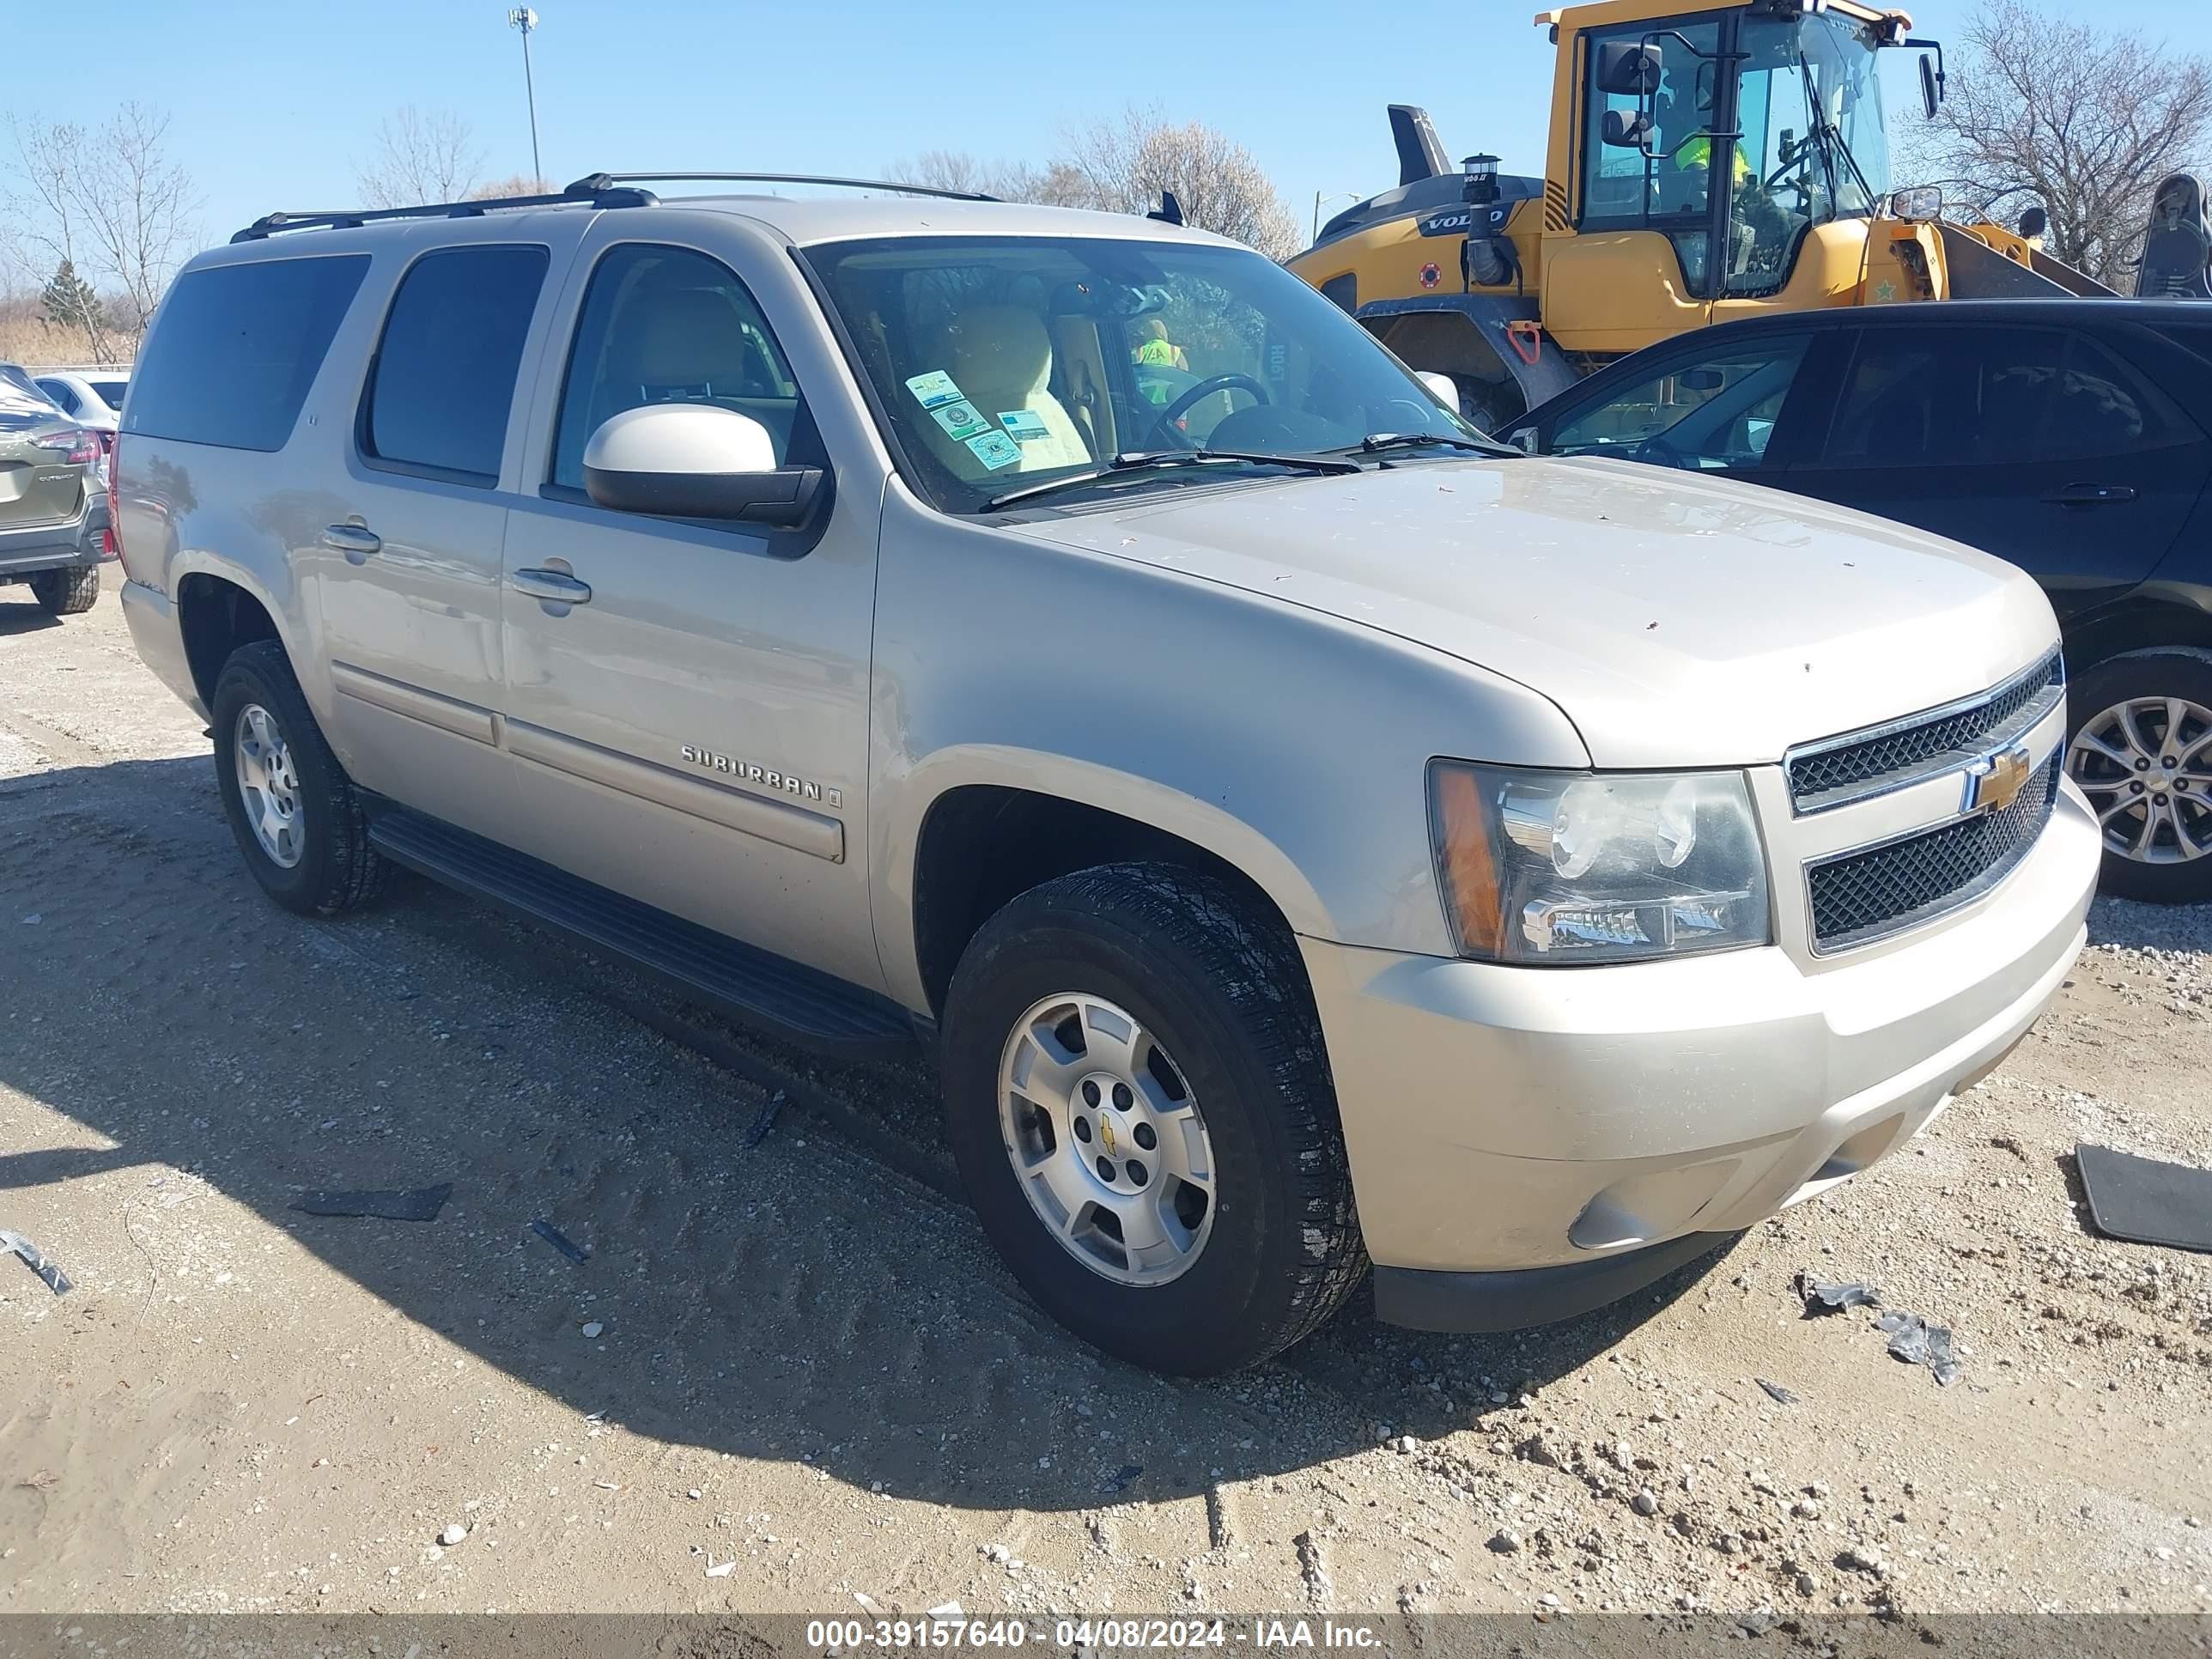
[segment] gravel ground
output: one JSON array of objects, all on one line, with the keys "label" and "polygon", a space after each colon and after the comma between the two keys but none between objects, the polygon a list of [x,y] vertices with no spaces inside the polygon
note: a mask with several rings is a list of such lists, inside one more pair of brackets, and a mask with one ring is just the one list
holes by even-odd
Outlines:
[{"label": "gravel ground", "polygon": [[[1362,1299],[1285,1360],[1226,1382],[1172,1383],[1097,1358],[1036,1314],[999,1268],[954,1190],[926,1076],[811,1066],[658,1004],[617,969],[415,883],[364,916],[319,924],[280,914],[252,887],[219,817],[200,728],[137,663],[113,598],[60,625],[0,589],[0,1225],[27,1234],[76,1281],[65,1298],[0,1257],[0,1316],[17,1386],[0,1407],[0,1611],[917,1611],[957,1597],[969,1611],[1741,1611],[2212,1610],[2212,1259],[2103,1241],[2086,1231],[2070,1156],[2078,1139],[2211,1165],[2212,913],[2100,904],[2089,953],[2030,1040],[1904,1153],[1620,1308],[1522,1337],[1437,1339],[1377,1326]],[[1963,1373],[1952,1386],[1890,1358],[1867,1310],[1804,1318],[1797,1275],[1877,1283],[1887,1303],[1952,1328]],[[432,1223],[310,1218],[287,1207],[304,1189],[450,1182],[452,1199]],[[767,1066],[804,1084],[757,1146]],[[591,1252],[574,1263],[529,1231],[541,1218]]]}]

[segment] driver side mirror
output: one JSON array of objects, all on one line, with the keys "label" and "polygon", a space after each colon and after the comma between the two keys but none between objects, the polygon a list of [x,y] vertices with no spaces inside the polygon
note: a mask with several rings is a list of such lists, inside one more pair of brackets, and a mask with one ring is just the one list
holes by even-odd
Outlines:
[{"label": "driver side mirror", "polygon": [[779,527],[797,527],[811,518],[830,477],[821,467],[778,465],[771,436],[762,422],[737,411],[708,404],[647,404],[615,415],[592,434],[582,458],[586,491],[593,503],[611,510],[686,519],[726,520]]},{"label": "driver side mirror", "polygon": [[1918,70],[1925,118],[1931,121],[1935,119],[1944,98],[1944,79],[1931,54],[1923,53],[1918,61]]},{"label": "driver side mirror", "polygon": [[1660,86],[1663,63],[1661,47],[1655,42],[1613,40],[1598,43],[1595,79],[1597,89],[1606,94],[1646,97],[1656,93]]},{"label": "driver side mirror", "polygon": [[1460,405],[1457,386],[1449,375],[1431,371],[1419,371],[1415,376],[1438,404],[1455,413],[1458,413]]},{"label": "driver side mirror", "polygon": [[1607,147],[1645,149],[1655,131],[1650,115],[1640,110],[1632,112],[1608,109],[1604,114],[1601,130],[1601,141]]}]

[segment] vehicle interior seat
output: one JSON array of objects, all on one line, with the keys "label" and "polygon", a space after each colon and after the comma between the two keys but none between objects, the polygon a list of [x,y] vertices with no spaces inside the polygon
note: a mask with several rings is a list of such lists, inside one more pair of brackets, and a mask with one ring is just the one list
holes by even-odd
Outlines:
[{"label": "vehicle interior seat", "polygon": [[[1041,316],[1030,307],[1000,303],[978,303],[960,311],[945,330],[941,355],[945,368],[966,399],[988,421],[997,423],[1000,415],[1025,410],[1042,422],[1046,434],[1023,444],[1020,461],[1010,471],[1034,471],[1088,465],[1095,457],[1079,427],[1049,387],[1054,365],[1050,337]],[[974,479],[988,471],[965,447],[945,435],[938,446],[962,477]]]},{"label": "vehicle interior seat", "polygon": [[593,429],[614,415],[642,404],[671,402],[708,403],[750,416],[769,429],[779,465],[787,453],[797,408],[796,395],[782,396],[780,378],[763,342],[746,324],[729,295],[714,289],[693,287],[636,297],[626,306],[611,337],[606,366],[594,395]]}]

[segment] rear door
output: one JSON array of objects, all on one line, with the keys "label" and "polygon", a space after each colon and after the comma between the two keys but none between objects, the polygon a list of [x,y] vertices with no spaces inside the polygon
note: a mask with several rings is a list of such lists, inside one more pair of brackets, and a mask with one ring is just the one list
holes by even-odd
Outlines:
[{"label": "rear door", "polygon": [[1969,544],[2021,566],[2040,580],[2062,618],[2098,607],[2144,580],[2173,542],[2212,473],[2212,441],[2172,401],[2088,333],[2048,327],[1930,325],[1862,328],[1824,443],[1788,474],[1788,488],[1899,520]]},{"label": "rear door", "polygon": [[343,471],[311,557],[332,681],[334,737],[360,783],[486,835],[501,836],[511,828],[512,799],[497,781],[509,768],[495,744],[504,678],[501,646],[501,552],[510,497],[501,487],[518,376],[556,250],[541,237],[484,238],[430,246],[413,255],[390,288],[362,379]]},{"label": "rear door", "polygon": [[1505,431],[1533,433],[1538,454],[1625,459],[1767,483],[1802,450],[1804,434],[1817,436],[1834,337],[1832,332],[1762,330],[1746,337],[1699,337],[1619,367],[1594,382],[1550,402]]}]

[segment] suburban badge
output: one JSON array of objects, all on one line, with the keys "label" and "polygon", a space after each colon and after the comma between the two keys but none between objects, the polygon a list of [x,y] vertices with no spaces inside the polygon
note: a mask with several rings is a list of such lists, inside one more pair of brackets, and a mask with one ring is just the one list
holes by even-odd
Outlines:
[{"label": "suburban badge", "polygon": [[684,744],[679,752],[686,762],[747,783],[784,793],[798,799],[823,805],[833,810],[842,810],[842,789],[828,788],[786,772],[744,761],[695,745]]}]

